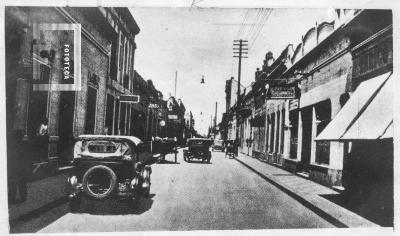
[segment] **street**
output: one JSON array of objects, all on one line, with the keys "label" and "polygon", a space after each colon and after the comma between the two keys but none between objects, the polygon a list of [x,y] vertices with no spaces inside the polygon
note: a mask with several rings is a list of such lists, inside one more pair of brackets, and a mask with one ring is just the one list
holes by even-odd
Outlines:
[{"label": "street", "polygon": [[12,228],[10,232],[79,232],[102,231],[134,231],[157,230],[206,230],[296,228],[334,227],[310,210],[233,159],[225,158],[223,152],[214,152],[210,164],[183,162],[182,149],[178,156],[178,164],[173,163],[173,156],[167,156],[166,163],[153,165],[151,196],[147,199],[143,199],[138,208],[132,212],[128,212],[124,202],[115,202],[110,200],[105,202],[86,202],[80,214],[69,213],[68,205],[64,204],[27,222],[19,224]]}]

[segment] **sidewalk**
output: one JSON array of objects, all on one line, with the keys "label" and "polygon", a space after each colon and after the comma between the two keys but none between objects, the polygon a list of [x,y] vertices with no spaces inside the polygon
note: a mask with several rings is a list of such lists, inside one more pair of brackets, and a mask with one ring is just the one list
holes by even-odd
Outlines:
[{"label": "sidewalk", "polygon": [[28,194],[26,202],[9,204],[9,220],[10,224],[26,216],[31,214],[35,214],[35,212],[54,204],[56,205],[64,201],[66,196],[64,189],[66,185],[67,181],[67,175],[62,173],[57,175],[49,177],[28,183]]},{"label": "sidewalk", "polygon": [[332,189],[319,184],[310,180],[305,179],[278,167],[260,161],[260,160],[241,154],[236,159],[236,160],[288,194],[296,199],[322,217],[340,227],[380,227],[380,226],[324,198],[320,195],[334,195],[339,193]]}]

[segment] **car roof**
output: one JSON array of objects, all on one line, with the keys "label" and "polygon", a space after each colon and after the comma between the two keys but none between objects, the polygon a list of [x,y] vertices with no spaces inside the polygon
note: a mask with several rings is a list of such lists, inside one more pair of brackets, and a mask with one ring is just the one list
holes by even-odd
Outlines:
[{"label": "car roof", "polygon": [[133,143],[137,146],[139,144],[143,142],[138,138],[134,136],[113,135],[81,135],[77,138],[80,140],[101,140],[120,141],[129,141]]},{"label": "car roof", "polygon": [[205,138],[190,138],[189,141],[196,140],[210,141],[211,141],[211,139]]}]

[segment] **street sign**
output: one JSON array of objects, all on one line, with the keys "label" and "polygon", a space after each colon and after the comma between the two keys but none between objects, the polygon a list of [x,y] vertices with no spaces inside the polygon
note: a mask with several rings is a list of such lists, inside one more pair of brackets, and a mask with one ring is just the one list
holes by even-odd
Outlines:
[{"label": "street sign", "polygon": [[269,94],[267,97],[267,98],[272,99],[291,99],[295,98],[295,87],[288,87],[280,86],[282,87],[276,86],[269,88]]},{"label": "street sign", "polygon": [[149,108],[152,109],[157,109],[160,107],[158,106],[160,105],[151,103],[150,105],[149,103]]},{"label": "street sign", "polygon": [[168,115],[168,119],[175,120],[179,119],[178,118],[178,116],[176,115]]},{"label": "street sign", "polygon": [[121,95],[119,96],[120,102],[131,103],[139,103],[140,97],[139,95]]}]

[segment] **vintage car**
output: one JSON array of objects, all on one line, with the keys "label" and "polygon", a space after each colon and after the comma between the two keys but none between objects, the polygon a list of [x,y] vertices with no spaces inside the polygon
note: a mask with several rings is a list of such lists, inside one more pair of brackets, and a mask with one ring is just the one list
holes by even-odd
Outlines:
[{"label": "vintage car", "polygon": [[224,141],[219,139],[215,139],[213,142],[212,149],[212,151],[218,150],[220,151],[224,151]]},{"label": "vintage car", "polygon": [[147,164],[152,157],[151,153],[147,151],[143,148],[141,140],[132,136],[83,135],[81,135],[75,143],[73,164],[74,168],[71,175],[68,179],[68,194],[71,211],[75,212],[79,210],[82,197],[99,200],[114,197],[125,200],[132,208],[139,202],[140,198],[148,196],[150,192],[150,176],[152,171],[151,166]]},{"label": "vintage car", "polygon": [[177,152],[178,154],[177,147],[177,143],[176,138],[164,138],[154,137],[151,143],[151,149],[152,153],[158,156],[158,161],[161,162],[165,161],[165,158],[167,154],[174,154],[174,159],[176,164],[177,162]]},{"label": "vintage car", "polygon": [[210,147],[213,143],[211,139],[201,138],[192,138],[187,141],[188,147],[188,149],[183,150],[183,154],[184,158],[185,161],[189,162],[194,159],[196,159],[201,160],[201,161],[210,163],[211,158],[211,154]]}]

